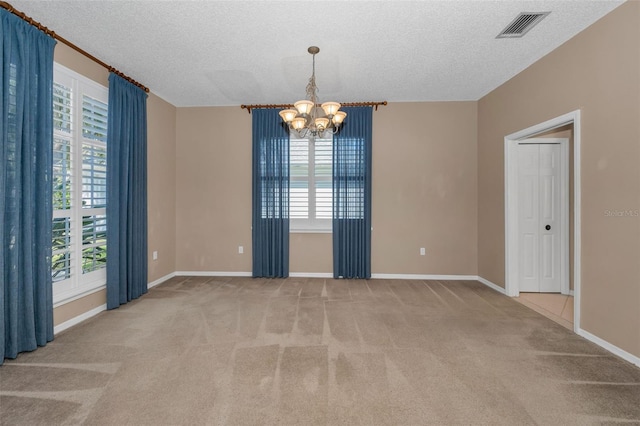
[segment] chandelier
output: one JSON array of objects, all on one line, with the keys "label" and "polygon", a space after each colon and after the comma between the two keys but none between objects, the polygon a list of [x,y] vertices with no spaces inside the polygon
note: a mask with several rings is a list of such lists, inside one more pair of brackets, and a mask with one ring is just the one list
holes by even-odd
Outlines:
[{"label": "chandelier", "polygon": [[279,114],[283,120],[296,135],[301,138],[311,137],[324,137],[325,133],[335,134],[345,118],[347,114],[343,111],[339,111],[341,104],[337,102],[328,102],[322,103],[319,107],[317,96],[318,89],[315,80],[315,55],[321,50],[315,46],[310,46],[307,51],[313,56],[313,63],[312,74],[306,87],[306,99],[295,102],[294,109],[288,109],[282,110]]}]

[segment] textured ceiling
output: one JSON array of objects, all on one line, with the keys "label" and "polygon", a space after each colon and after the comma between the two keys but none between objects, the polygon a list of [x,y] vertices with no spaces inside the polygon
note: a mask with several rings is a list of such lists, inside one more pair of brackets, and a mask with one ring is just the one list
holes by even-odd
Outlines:
[{"label": "textured ceiling", "polygon": [[[322,49],[316,58],[316,74],[320,100],[355,101],[430,101],[477,100],[524,69],[615,8],[624,1],[520,1],[514,0],[492,1],[176,1],[35,1],[15,0],[12,5],[87,51],[149,87],[151,91],[176,106],[213,106],[261,103],[289,103],[305,96],[304,90],[311,71],[311,56],[307,52],[307,46],[316,45]],[[520,12],[551,11],[549,15],[522,39],[495,39],[496,35]]]}]

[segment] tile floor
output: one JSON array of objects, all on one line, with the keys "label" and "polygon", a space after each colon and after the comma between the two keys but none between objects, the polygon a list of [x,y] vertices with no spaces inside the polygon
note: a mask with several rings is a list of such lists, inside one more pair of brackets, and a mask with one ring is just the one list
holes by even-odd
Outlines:
[{"label": "tile floor", "polygon": [[557,293],[520,293],[519,297],[513,299],[534,310],[539,313],[573,331],[574,305],[574,297]]}]

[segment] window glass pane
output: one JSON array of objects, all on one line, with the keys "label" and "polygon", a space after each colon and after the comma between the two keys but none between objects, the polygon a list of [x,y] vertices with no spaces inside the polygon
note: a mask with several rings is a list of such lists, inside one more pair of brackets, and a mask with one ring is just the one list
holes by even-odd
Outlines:
[{"label": "window glass pane", "polygon": [[107,104],[85,95],[83,96],[82,127],[82,137],[88,139],[101,141],[106,143],[107,139],[107,121],[108,117]]},{"label": "window glass pane", "polygon": [[106,145],[99,146],[92,144],[83,144],[82,153],[82,208],[101,208],[106,207],[106,198],[107,194],[106,179],[106,153],[107,155]]},{"label": "window glass pane", "polygon": [[308,180],[292,180],[290,183],[290,219],[305,219],[309,218],[308,202],[309,196]]},{"label": "window glass pane", "polygon": [[61,281],[71,277],[71,221],[69,217],[53,218],[52,249],[52,276],[53,282]]},{"label": "window glass pane", "polygon": [[316,219],[332,219],[332,203],[333,197],[332,188],[332,184],[331,180],[316,180],[316,187],[315,191],[316,195]]},{"label": "window glass pane", "polygon": [[309,173],[309,144],[307,139],[290,139],[290,169],[291,177],[308,177]]},{"label": "window glass pane", "polygon": [[69,133],[72,131],[72,104],[71,89],[61,84],[54,82],[53,89],[53,112],[54,130],[57,130]]},{"label": "window glass pane", "polygon": [[104,246],[99,246],[86,248],[82,250],[82,272],[83,274],[95,271],[106,267],[106,245],[102,245]]},{"label": "window glass pane", "polygon": [[82,269],[83,273],[88,273],[106,267],[106,216],[102,215],[97,215],[93,216],[83,216],[82,241],[83,246],[82,253]]},{"label": "window glass pane", "polygon": [[70,208],[72,204],[71,187],[71,166],[72,158],[71,141],[64,138],[54,137],[53,154],[53,173],[52,177],[53,185],[53,210],[65,210]]},{"label": "window glass pane", "polygon": [[315,176],[319,177],[323,176],[330,177],[332,176],[332,139],[317,139],[314,144],[315,170]]},{"label": "window glass pane", "polygon": [[106,243],[106,236],[107,224],[105,215],[96,215],[94,216],[84,216],[83,218],[82,239],[83,245],[98,244],[102,244]]}]

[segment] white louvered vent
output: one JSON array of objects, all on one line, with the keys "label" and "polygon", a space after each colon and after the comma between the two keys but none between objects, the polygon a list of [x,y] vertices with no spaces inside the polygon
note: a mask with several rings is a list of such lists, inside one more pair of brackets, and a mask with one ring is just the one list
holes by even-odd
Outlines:
[{"label": "white louvered vent", "polygon": [[536,13],[523,12],[518,15],[504,30],[500,32],[496,38],[518,38],[522,37],[550,13],[551,12],[534,12]]}]

